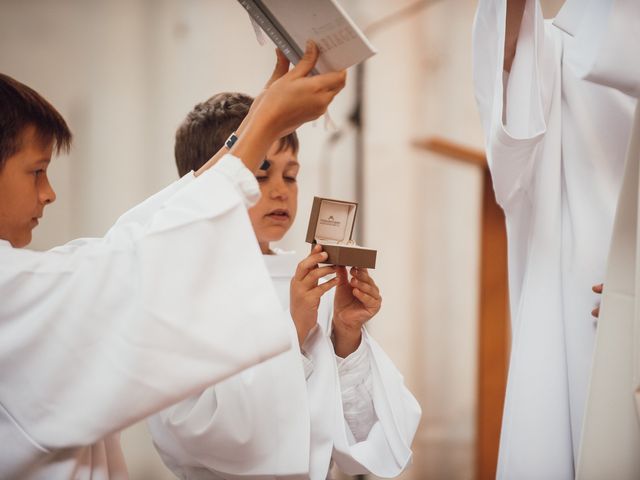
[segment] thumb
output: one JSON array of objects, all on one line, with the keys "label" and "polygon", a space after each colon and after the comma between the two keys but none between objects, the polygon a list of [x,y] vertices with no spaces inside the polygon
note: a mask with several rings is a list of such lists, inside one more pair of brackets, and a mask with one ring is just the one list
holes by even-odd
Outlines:
[{"label": "thumb", "polygon": [[276,49],[277,61],[272,74],[270,78],[267,82],[264,88],[267,88],[277,80],[289,71],[289,60],[285,55],[280,49]]},{"label": "thumb", "polygon": [[348,277],[346,267],[342,266],[337,266],[336,269],[336,275],[339,279],[339,284],[343,284],[347,282],[348,281]]},{"label": "thumb", "polygon": [[292,71],[292,76],[297,77],[302,77],[306,76],[311,72],[315,65],[319,55],[318,46],[311,40],[307,40],[306,47],[304,55]]}]

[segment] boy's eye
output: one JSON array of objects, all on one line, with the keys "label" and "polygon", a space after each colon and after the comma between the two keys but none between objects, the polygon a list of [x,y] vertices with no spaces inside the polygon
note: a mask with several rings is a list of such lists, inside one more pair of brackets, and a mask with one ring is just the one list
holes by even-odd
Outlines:
[{"label": "boy's eye", "polygon": [[34,176],[36,176],[37,177],[43,173],[44,173],[44,169],[38,169],[33,172]]},{"label": "boy's eye", "polygon": [[286,183],[295,183],[297,181],[296,177],[290,176],[285,176],[284,178]]},{"label": "boy's eye", "polygon": [[262,182],[267,180],[268,178],[268,176],[264,175],[260,176],[256,175],[256,179],[258,182]]}]

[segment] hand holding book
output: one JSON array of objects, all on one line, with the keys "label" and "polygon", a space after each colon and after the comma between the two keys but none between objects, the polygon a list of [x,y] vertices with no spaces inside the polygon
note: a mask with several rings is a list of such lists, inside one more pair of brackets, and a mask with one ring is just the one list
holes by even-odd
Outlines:
[{"label": "hand holding book", "polygon": [[374,55],[376,51],[362,32],[336,0],[237,0],[247,11],[254,25],[260,28],[284,54],[292,64],[296,65],[303,55],[304,44],[308,40],[314,40],[320,51],[320,57],[311,73],[316,74],[342,70],[357,64]]},{"label": "hand holding book", "polygon": [[303,57],[293,69],[288,70],[288,64],[279,52],[277,64],[265,90],[256,99],[249,116],[252,117],[259,112],[268,120],[270,116],[274,117],[269,122],[279,139],[296,129],[302,124],[315,119],[324,113],[336,94],[344,87],[346,80],[346,71],[332,72],[311,77],[308,76],[316,64],[319,53],[318,46],[314,42],[308,41]]},{"label": "hand holding book", "polygon": [[[250,171],[256,171],[270,146],[280,138],[295,130],[302,124],[315,119],[324,113],[336,94],[342,90],[346,81],[345,71],[328,73],[311,77],[307,76],[313,69],[320,53],[314,42],[309,42],[302,58],[296,67],[290,70],[287,62],[278,54],[277,64],[265,90],[256,99],[249,113],[237,131],[238,139],[229,152],[240,158]],[[195,174],[198,175],[212,166],[227,151],[224,147]]]}]

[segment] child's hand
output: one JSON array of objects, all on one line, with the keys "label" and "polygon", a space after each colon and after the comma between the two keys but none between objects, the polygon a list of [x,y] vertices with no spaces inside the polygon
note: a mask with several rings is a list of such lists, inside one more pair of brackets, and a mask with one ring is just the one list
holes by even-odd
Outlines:
[{"label": "child's hand", "polygon": [[[276,49],[276,64],[273,71],[271,76],[267,82],[264,87],[265,91],[277,80],[283,76],[289,71],[290,63],[288,59],[284,53],[280,49]],[[258,101],[262,99],[263,94],[261,93],[254,102]]]},{"label": "child's hand", "polygon": [[282,53],[278,53],[278,59],[276,67],[255,109],[254,115],[256,119],[263,118],[272,129],[276,140],[292,132],[302,124],[318,117],[324,113],[336,94],[344,87],[346,80],[346,71],[333,72],[307,77],[314,67],[319,55],[318,47],[310,41],[307,46],[303,57],[293,69],[288,70],[288,62]]},{"label": "child's hand", "polygon": [[348,281],[348,275],[345,267],[338,267],[337,276],[341,279],[336,292],[334,303],[333,324],[333,333],[332,337],[336,354],[340,357],[344,358],[355,351],[360,344],[362,326],[380,310],[382,299],[378,288],[366,269],[351,267],[351,281]]},{"label": "child's hand", "polygon": [[[346,80],[346,71],[334,72],[307,77],[314,67],[319,55],[318,48],[313,42],[309,42],[303,57],[293,69],[289,70],[289,63],[281,52],[277,54],[278,58],[276,66],[266,88],[254,102],[250,111],[237,130],[238,139],[228,152],[239,158],[252,173],[257,170],[268,150],[274,142],[294,131],[302,124],[318,117],[324,113],[336,94],[344,87]],[[223,147],[219,152],[194,174],[198,176],[212,166],[227,151]]]},{"label": "child's hand", "polygon": [[251,105],[249,112],[236,131],[238,133],[242,133],[243,130],[248,122],[248,120],[254,113],[264,97],[267,90],[274,82],[283,76],[289,71],[290,63],[288,59],[280,49],[276,49],[276,64],[270,78],[266,83],[263,90],[257,95]]},{"label": "child's hand", "polygon": [[309,332],[317,324],[317,315],[321,296],[339,283],[339,278],[335,277],[328,281],[319,285],[318,281],[324,276],[335,273],[336,269],[332,266],[319,267],[318,263],[326,259],[327,255],[319,245],[315,245],[309,256],[300,262],[291,281],[290,292],[290,310],[298,335],[299,344],[302,345]]}]

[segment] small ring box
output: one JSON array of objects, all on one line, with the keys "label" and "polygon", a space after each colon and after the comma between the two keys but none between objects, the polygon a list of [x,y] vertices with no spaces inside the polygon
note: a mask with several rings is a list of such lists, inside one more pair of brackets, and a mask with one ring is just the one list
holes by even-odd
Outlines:
[{"label": "small ring box", "polygon": [[377,251],[356,245],[352,237],[358,203],[318,197],[314,197],[306,238],[306,243],[319,244],[328,255],[325,264],[366,268],[375,268]]}]

